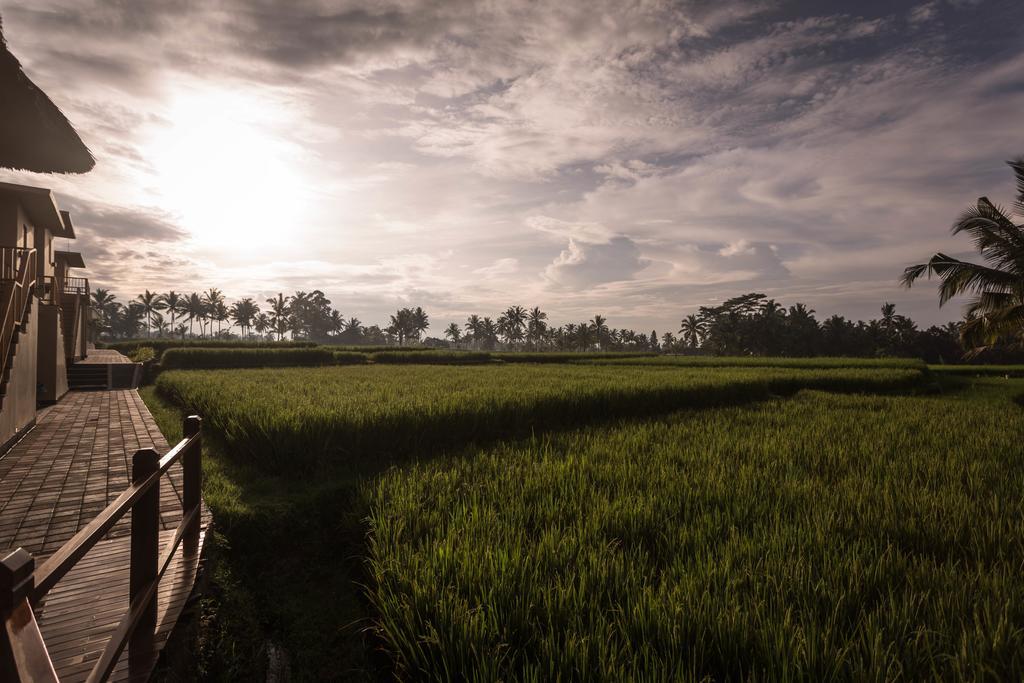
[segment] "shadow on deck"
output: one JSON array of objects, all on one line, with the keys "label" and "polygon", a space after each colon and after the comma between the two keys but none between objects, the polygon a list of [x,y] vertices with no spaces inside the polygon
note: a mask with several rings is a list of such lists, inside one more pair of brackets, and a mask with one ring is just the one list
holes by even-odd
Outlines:
[{"label": "shadow on deck", "polygon": [[[170,449],[136,390],[70,392],[59,403],[40,413],[36,427],[0,459],[0,549],[23,547],[42,562],[91,521],[131,484],[131,456],[137,449],[151,447],[163,455]],[[105,537],[50,591],[34,610],[60,681],[84,681],[129,606],[129,563],[131,520],[128,515],[112,527]],[[127,652],[120,657],[110,680],[145,680],[191,593],[201,560],[198,553],[189,557],[179,548],[159,586],[154,657],[145,658],[148,664],[129,673]],[[161,480],[160,512],[161,548],[167,544],[181,520],[182,465],[176,462]],[[209,512],[203,507],[201,540],[209,520]]]}]

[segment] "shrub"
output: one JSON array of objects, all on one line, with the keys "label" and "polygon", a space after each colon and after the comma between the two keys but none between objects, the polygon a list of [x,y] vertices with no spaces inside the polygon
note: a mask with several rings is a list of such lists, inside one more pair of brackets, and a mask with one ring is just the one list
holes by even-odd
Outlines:
[{"label": "shrub", "polygon": [[333,353],[327,350],[318,348],[177,348],[166,351],[163,356],[161,364],[164,369],[199,369],[276,367],[289,366],[316,366],[333,364],[335,360]]},{"label": "shrub", "polygon": [[144,363],[154,360],[156,356],[155,350],[150,346],[139,346],[127,355],[130,360],[137,363]]}]

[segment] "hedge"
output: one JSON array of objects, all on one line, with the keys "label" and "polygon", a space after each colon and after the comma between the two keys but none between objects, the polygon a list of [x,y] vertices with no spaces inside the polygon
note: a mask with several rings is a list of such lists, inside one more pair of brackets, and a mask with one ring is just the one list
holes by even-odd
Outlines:
[{"label": "hedge", "polygon": [[489,362],[492,357],[490,353],[482,352],[454,351],[434,350],[429,352],[390,351],[374,353],[369,357],[373,362],[383,364],[458,364],[481,363]]}]

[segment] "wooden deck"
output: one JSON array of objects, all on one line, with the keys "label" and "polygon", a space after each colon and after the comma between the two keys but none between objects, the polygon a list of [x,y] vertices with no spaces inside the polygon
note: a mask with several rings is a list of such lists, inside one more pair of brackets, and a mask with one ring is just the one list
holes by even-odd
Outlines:
[{"label": "wooden deck", "polygon": [[[162,455],[170,449],[138,393],[133,390],[70,392],[59,403],[40,413],[36,427],[0,459],[0,550],[21,546],[35,555],[38,562],[55,551],[107,506],[130,484],[131,456],[138,448],[153,447]],[[36,609],[41,630],[61,681],[83,681],[128,606],[128,589],[130,516],[125,516],[46,597]],[[156,650],[162,648],[190,593],[198,570],[198,555],[186,560],[180,547],[159,588]],[[181,463],[173,465],[161,485],[161,548],[181,520]],[[127,651],[120,659],[111,680],[146,680],[156,658],[146,657],[129,672]],[[204,510],[203,534],[210,515]]]},{"label": "wooden deck", "polygon": [[76,362],[76,364],[80,365],[101,364],[99,365],[118,364],[129,364],[133,362],[127,357],[115,350],[90,348],[86,357]]}]

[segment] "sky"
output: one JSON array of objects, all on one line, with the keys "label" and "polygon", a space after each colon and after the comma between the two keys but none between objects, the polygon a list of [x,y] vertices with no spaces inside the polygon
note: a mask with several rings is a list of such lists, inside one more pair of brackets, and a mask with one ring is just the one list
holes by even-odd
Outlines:
[{"label": "sky", "polygon": [[51,187],[73,217],[92,286],[109,288],[123,301],[143,291],[222,289],[230,299],[321,288],[345,316],[380,324],[399,306],[423,306],[431,316],[433,335],[471,313],[494,316],[509,305],[542,306],[556,324],[605,315],[613,327],[671,331],[687,313],[749,291],[858,319],[876,317],[883,300],[925,325],[959,318],[957,302],[940,309],[932,283],[900,289],[900,271],[938,251],[971,257],[970,242],[948,233],[954,218],[982,194],[1009,206],[1015,191],[1006,160],[1024,154],[1024,3],[1019,0],[711,0],[411,1],[243,0],[0,0],[6,38],[28,73],[67,114],[97,158],[96,170],[78,177],[0,171],[4,180]]}]

